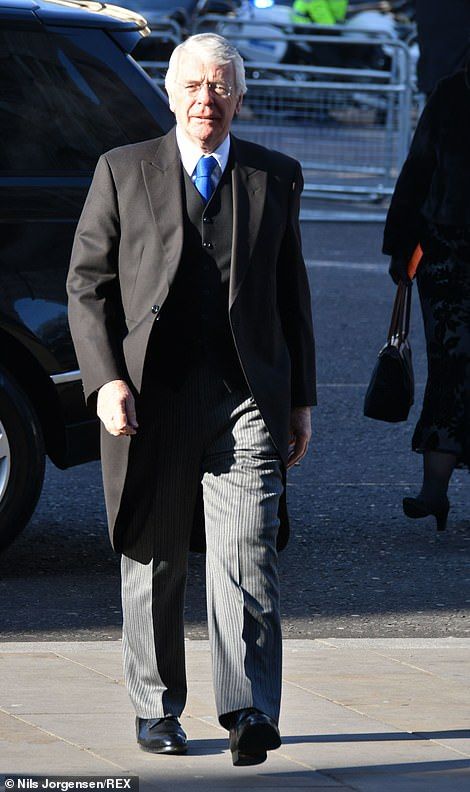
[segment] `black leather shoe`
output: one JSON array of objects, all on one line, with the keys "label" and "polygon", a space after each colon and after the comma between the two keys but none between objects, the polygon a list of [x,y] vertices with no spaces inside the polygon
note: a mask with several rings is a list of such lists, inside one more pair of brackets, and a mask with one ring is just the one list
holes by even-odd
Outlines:
[{"label": "black leather shoe", "polygon": [[282,744],[277,724],[267,715],[253,708],[239,710],[234,717],[230,727],[229,745],[232,756],[233,766],[243,766],[259,764],[265,761],[267,757],[267,751],[276,749]]},{"label": "black leather shoe", "polygon": [[406,496],[403,500],[403,510],[406,516],[413,518],[421,518],[433,515],[436,519],[436,526],[438,531],[443,531],[446,527],[448,514],[450,506],[447,496],[444,497],[432,504],[425,501],[423,497],[419,495],[415,498]]},{"label": "black leather shoe", "polygon": [[154,753],[173,754],[184,754],[187,750],[187,737],[176,716],[167,716],[162,718],[145,719],[136,717],[136,725],[137,741],[139,745],[143,750]]}]

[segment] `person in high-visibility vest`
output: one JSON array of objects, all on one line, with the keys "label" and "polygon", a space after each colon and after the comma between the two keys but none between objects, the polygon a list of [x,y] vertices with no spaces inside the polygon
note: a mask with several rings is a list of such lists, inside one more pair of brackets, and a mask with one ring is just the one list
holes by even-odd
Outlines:
[{"label": "person in high-visibility vest", "polygon": [[296,24],[311,23],[322,25],[334,25],[338,22],[343,22],[346,16],[349,0],[294,0],[292,9],[293,13],[293,22]]}]

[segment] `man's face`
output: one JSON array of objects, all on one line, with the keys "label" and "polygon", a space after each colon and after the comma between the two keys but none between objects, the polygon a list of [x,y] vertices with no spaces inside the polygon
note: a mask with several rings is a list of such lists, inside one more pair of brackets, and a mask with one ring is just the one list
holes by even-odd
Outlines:
[{"label": "man's face", "polygon": [[[205,153],[214,151],[227,136],[234,115],[239,111],[242,101],[242,95],[237,95],[235,88],[235,71],[232,63],[222,66],[206,63],[194,56],[183,52],[180,57],[175,83],[169,95],[170,107],[175,114],[178,125],[187,137]],[[231,86],[231,96],[221,96],[209,88],[208,83]],[[196,90],[200,83],[200,89]]]}]

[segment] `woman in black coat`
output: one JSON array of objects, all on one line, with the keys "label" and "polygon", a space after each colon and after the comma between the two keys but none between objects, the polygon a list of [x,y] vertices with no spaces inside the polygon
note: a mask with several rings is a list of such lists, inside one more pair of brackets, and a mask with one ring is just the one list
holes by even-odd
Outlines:
[{"label": "woman in black coat", "polygon": [[391,256],[390,273],[395,282],[407,279],[407,263],[417,244],[421,244],[424,254],[418,269],[417,280],[425,328],[428,362],[428,376],[422,411],[412,439],[412,449],[423,454],[424,470],[422,487],[417,497],[403,499],[404,513],[410,517],[436,516],[438,530],[445,528],[449,505],[446,491],[455,466],[470,468],[470,72],[467,68],[441,81],[427,103],[418,125],[409,153],[396,185],[385,227],[383,252]]}]

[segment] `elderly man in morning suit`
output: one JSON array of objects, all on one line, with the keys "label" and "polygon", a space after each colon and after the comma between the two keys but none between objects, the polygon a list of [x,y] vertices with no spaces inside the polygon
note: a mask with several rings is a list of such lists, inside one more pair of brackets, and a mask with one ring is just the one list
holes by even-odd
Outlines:
[{"label": "elderly man in morning suit", "polygon": [[256,764],[281,743],[278,727],[281,689],[281,637],[277,553],[288,539],[284,489],[286,469],[304,456],[310,437],[310,406],[315,403],[314,347],[308,282],[301,251],[298,215],[303,180],[299,164],[289,157],[233,137],[228,130],[246,91],[243,63],[237,51],[220,35],[203,34],[191,37],[174,50],[165,82],[177,127],[161,138],[112,150],[100,158],[76,233],[68,282],[71,328],[88,400],[97,396],[97,411],[102,423],[102,462],[108,519],[114,548],[122,554],[123,649],[126,684],[136,712],[137,741],[143,749],[159,753],[184,753],[188,743],[178,719],[186,702],[183,613],[188,549],[206,547],[208,620],[216,704],[220,723],[227,729],[234,765]]}]

